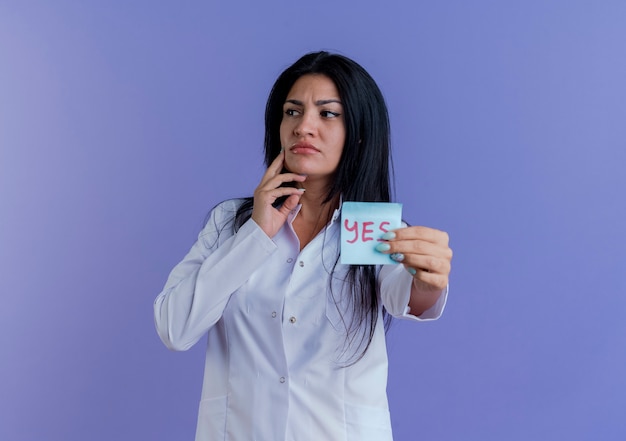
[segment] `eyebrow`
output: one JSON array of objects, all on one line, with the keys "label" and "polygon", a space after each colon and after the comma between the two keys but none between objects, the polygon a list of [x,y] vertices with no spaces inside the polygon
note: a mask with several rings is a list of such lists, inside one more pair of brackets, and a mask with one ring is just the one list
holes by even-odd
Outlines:
[{"label": "eyebrow", "polygon": [[[319,100],[314,103],[317,106],[322,106],[331,103],[337,103],[341,105],[342,104],[340,100],[336,99],[327,99],[325,100]],[[290,103],[295,105],[302,106],[304,102],[297,100],[293,99],[289,99],[284,102],[286,103]]]}]

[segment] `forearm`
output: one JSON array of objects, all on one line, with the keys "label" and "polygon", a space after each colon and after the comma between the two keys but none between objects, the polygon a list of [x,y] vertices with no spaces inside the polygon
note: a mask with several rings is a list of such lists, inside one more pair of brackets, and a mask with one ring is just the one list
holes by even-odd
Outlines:
[{"label": "forearm", "polygon": [[[447,296],[447,288],[437,294],[440,294],[432,301],[422,303],[417,290],[413,296],[414,279],[408,271],[401,265],[384,265],[380,273],[380,287],[383,303],[387,311],[393,316],[397,318],[420,321],[437,319],[442,313],[445,307]],[[412,297],[418,300],[419,303],[411,304]],[[430,303],[429,308],[421,309],[428,305],[426,303]]]},{"label": "forearm", "polygon": [[422,315],[426,311],[433,307],[444,293],[446,289],[442,290],[434,289],[423,286],[424,284],[415,279],[412,280],[409,302],[410,313],[418,317]]}]

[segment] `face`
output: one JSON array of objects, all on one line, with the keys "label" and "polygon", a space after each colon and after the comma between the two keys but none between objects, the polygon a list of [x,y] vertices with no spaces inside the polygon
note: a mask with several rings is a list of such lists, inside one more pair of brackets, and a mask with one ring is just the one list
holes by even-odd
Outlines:
[{"label": "face", "polygon": [[292,172],[307,175],[307,183],[319,179],[330,181],[339,164],[345,141],[345,127],[342,104],[335,83],[324,75],[304,75],[297,80],[289,92],[283,107],[283,117],[280,127],[280,134],[281,144],[285,150],[285,167]]}]

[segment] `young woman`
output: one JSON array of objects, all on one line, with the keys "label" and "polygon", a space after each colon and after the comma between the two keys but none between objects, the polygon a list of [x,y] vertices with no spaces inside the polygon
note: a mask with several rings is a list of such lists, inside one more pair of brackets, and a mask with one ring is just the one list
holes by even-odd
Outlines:
[{"label": "young woman", "polygon": [[265,441],[287,440],[380,441],[392,439],[386,392],[387,366],[383,314],[411,320],[426,320],[438,318],[445,304],[451,256],[447,233],[425,227],[406,227],[387,233],[376,249],[391,256],[399,265],[342,265],[339,261],[339,224],[342,201],[390,202],[390,157],[388,113],[381,92],[369,74],[354,61],[339,55],[320,52],[307,54],[280,75],[270,94],[266,108],[265,160],[268,168],[251,198],[224,201],[212,210],[208,221],[188,255],[173,270],[154,304],[157,330],[167,348],[184,351],[208,334],[206,361],[196,440]]}]

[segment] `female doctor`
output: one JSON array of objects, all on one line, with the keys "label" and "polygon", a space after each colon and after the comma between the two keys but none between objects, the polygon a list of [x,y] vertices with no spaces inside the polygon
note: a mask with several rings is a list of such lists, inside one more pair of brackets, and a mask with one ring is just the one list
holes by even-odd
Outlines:
[{"label": "female doctor", "polygon": [[282,73],[274,84],[266,106],[265,160],[268,167],[252,198],[227,200],[215,207],[192,249],[173,270],[154,304],[156,326],[161,339],[171,350],[186,350],[207,334],[206,364],[195,440],[266,441],[288,440],[335,441],[391,441],[392,437],[386,392],[387,370],[384,324],[386,315],[415,321],[439,318],[445,303],[452,254],[446,233],[422,226],[405,227],[386,233],[375,249],[392,257],[399,265],[342,265],[339,261],[339,223],[342,201],[390,202],[390,155],[388,114],[381,92],[370,75],[357,63],[341,55],[322,52],[306,54]]}]

